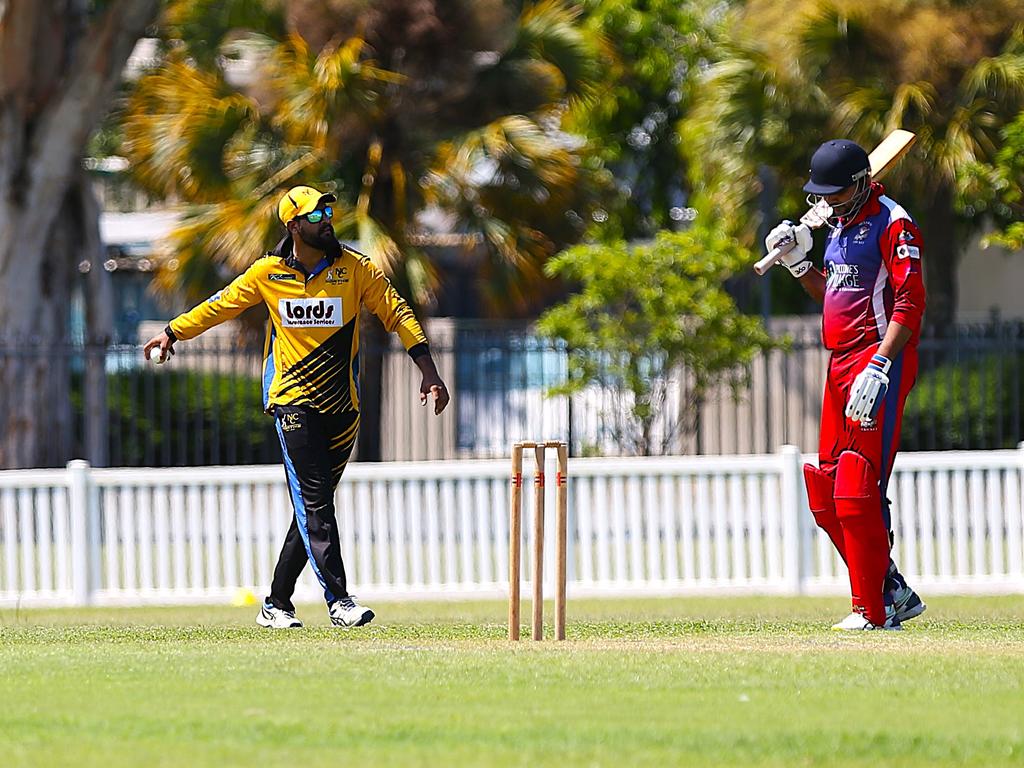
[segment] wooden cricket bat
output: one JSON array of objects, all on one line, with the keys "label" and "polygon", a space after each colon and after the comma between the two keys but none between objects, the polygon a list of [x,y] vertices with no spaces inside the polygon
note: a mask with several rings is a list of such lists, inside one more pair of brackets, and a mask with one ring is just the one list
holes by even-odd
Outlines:
[{"label": "wooden cricket bat", "polygon": [[[911,147],[916,139],[916,135],[909,131],[898,129],[891,132],[869,155],[872,180],[880,180]],[[831,213],[831,208],[822,200],[801,217],[799,226],[815,229],[821,227]],[[787,247],[775,248],[754,265],[754,271],[759,275],[763,275],[778,261],[779,257],[786,253],[793,247],[792,243]]]}]

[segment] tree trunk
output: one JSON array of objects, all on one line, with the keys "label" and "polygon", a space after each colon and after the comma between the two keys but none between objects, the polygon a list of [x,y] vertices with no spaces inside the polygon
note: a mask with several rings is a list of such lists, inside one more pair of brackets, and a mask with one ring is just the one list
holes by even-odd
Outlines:
[{"label": "tree trunk", "polygon": [[15,355],[5,359],[3,392],[12,394],[5,408],[4,446],[0,451],[0,465],[7,467],[54,466],[71,450],[71,418],[69,388],[68,342],[71,266],[74,253],[73,222],[63,215],[51,230],[42,250],[42,258],[27,282],[3,285],[1,302],[14,317],[7,327],[17,329],[13,337]]},{"label": "tree trunk", "polygon": [[922,223],[924,246],[922,257],[923,272],[927,294],[927,307],[924,321],[941,333],[955,321],[958,295],[957,290],[957,270],[959,255],[959,246],[955,229],[954,190],[948,184],[940,184],[925,207]]},{"label": "tree trunk", "polygon": [[99,231],[99,207],[88,179],[83,173],[78,185],[81,202],[83,236],[81,240],[80,270],[86,270],[84,307],[85,313],[85,361],[83,386],[84,454],[92,466],[105,467],[108,463],[108,416],[106,362],[106,350],[113,337],[113,290],[110,273],[104,268],[105,254]]},{"label": "tree trunk", "polygon": [[63,461],[70,445],[61,445],[61,436],[70,434],[69,369],[61,345],[67,339],[70,286],[75,258],[84,242],[80,194],[71,192],[81,177],[80,160],[87,138],[109,105],[125,64],[138,38],[156,17],[160,0],[113,0],[97,15],[84,0],[10,0],[0,5],[0,338],[9,350],[0,357],[0,392],[4,392],[4,407],[0,409],[0,468],[30,467]]},{"label": "tree trunk", "polygon": [[[7,419],[0,449],[0,467],[59,466],[76,455],[70,392],[71,372],[70,306],[79,263],[88,259],[102,275],[89,276],[97,288],[86,291],[87,349],[90,339],[89,330],[98,331],[105,317],[110,318],[109,292],[98,286],[109,281],[99,257],[98,212],[82,172],[59,207],[60,213],[41,252],[43,257],[28,285],[4,286],[0,291],[9,310],[19,314],[6,327],[21,329],[4,343],[8,350],[0,360],[4,391],[12,393],[3,416]],[[87,457],[103,466],[104,453],[89,455],[88,446],[90,435],[97,444],[104,439],[90,434],[89,411],[95,408],[101,421],[106,422],[104,359],[91,360],[87,350],[85,396]],[[109,333],[100,342],[105,346]]]}]

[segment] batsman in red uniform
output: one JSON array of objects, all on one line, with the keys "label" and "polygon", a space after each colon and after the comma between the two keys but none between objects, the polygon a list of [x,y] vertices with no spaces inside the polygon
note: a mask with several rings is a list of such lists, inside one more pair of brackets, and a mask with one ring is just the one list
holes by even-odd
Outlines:
[{"label": "batsman in red uniform", "polygon": [[905,209],[886,195],[881,185],[872,182],[868,154],[854,142],[834,139],[820,146],[811,159],[810,180],[804,187],[811,205],[823,199],[832,207],[822,273],[807,258],[813,242],[809,228],[784,221],[766,237],[767,249],[793,246],[780,260],[813,298],[823,304],[822,337],[830,356],[822,409],[818,467],[808,464],[804,470],[810,508],[817,523],[827,534],[849,567],[853,612],[832,628],[839,630],[894,629],[923,612],[926,605],[906,583],[890,556],[892,537],[887,486],[898,445],[905,400],[915,380],[918,366],[917,344],[926,299],[921,272],[922,234]]}]

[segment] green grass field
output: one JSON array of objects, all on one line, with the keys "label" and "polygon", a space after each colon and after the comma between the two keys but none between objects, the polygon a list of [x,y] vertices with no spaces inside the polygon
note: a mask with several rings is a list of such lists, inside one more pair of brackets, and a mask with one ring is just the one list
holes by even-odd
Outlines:
[{"label": "green grass field", "polygon": [[251,625],[255,608],[0,611],[0,766],[432,766],[817,766],[878,764],[902,766],[1024,766],[1024,597],[931,599],[928,613],[899,632],[838,635],[827,630],[831,620],[845,614],[843,600],[755,598],[571,601],[568,643],[506,642],[503,603],[375,603],[379,620],[369,627],[348,631],[329,628],[320,606],[300,606],[307,628],[274,634]]}]

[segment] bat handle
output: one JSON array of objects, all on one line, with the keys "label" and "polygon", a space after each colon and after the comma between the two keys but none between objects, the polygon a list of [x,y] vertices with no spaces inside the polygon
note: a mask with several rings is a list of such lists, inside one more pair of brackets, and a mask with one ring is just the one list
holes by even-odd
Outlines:
[{"label": "bat handle", "polygon": [[786,251],[777,247],[772,249],[769,253],[756,263],[753,268],[756,274],[763,276],[777,261]]}]

